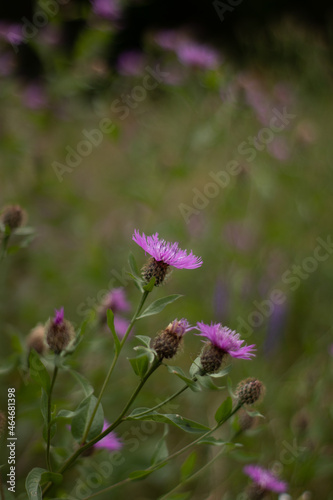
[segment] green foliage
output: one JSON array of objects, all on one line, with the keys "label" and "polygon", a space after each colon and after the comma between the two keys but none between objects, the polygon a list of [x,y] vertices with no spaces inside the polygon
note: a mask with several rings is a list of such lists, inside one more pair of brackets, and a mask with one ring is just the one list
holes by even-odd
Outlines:
[{"label": "green foliage", "polygon": [[[97,402],[97,398],[92,394],[87,397],[81,402],[76,410],[71,423],[71,431],[73,436],[75,440],[79,442],[81,441],[94,410],[95,406]],[[98,407],[87,437],[87,442],[94,438],[101,433],[103,427],[104,421],[104,414],[103,409],[101,403]]]}]

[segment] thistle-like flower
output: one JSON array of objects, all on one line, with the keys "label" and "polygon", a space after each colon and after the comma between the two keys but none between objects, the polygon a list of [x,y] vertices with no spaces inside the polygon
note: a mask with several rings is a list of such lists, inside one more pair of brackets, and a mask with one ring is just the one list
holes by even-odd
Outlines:
[{"label": "thistle-like flower", "polygon": [[236,395],[238,402],[242,405],[252,405],[257,401],[264,395],[265,391],[265,387],[262,382],[255,378],[251,377],[242,381],[237,387],[236,391]]},{"label": "thistle-like flower", "polygon": [[240,339],[240,335],[236,332],[224,327],[219,323],[212,323],[210,325],[200,322],[197,323],[197,329],[201,332],[197,335],[204,337],[208,340],[201,354],[200,360],[203,370],[207,373],[212,373],[216,371],[220,368],[224,357],[228,354],[235,358],[239,358],[249,360],[256,355],[251,351],[255,350],[255,344],[242,346],[245,341]]},{"label": "thistle-like flower", "polygon": [[165,359],[163,358],[169,359],[173,357],[178,351],[182,341],[183,335],[192,328],[187,320],[183,318],[179,321],[176,319],[168,325],[166,329],[159,333],[159,335],[153,340],[152,347],[156,352],[160,360]]},{"label": "thistle-like flower", "polygon": [[250,477],[253,481],[255,483],[251,485],[248,491],[248,495],[251,500],[258,500],[264,498],[265,494],[270,491],[278,493],[283,493],[287,491],[288,487],[287,483],[278,479],[272,472],[261,467],[257,465],[251,465],[244,466],[244,473]]},{"label": "thistle-like flower", "polygon": [[164,280],[171,266],[181,269],[194,269],[200,267],[202,264],[202,259],[194,255],[192,251],[188,254],[186,250],[181,250],[178,245],[178,242],[170,243],[158,238],[158,233],[148,237],[144,234],[140,235],[139,231],[135,230],[132,239],[148,253],[151,257],[143,269],[143,277],[146,282],[149,282],[152,277],[156,277],[155,286],[160,285]]},{"label": "thistle-like flower", "polygon": [[101,324],[106,323],[107,319],[107,310],[110,309],[113,311],[114,315],[116,315],[121,312],[125,312],[129,311],[131,307],[126,297],[125,292],[123,288],[114,288],[105,296],[103,301],[98,309],[98,313]]},{"label": "thistle-like flower", "polygon": [[64,350],[65,350],[72,340],[74,339],[75,335],[74,329],[71,323],[64,318],[64,309],[63,307],[59,310],[55,310],[55,317],[48,322],[46,326],[46,340],[48,345],[52,351],[56,354],[60,354]]}]

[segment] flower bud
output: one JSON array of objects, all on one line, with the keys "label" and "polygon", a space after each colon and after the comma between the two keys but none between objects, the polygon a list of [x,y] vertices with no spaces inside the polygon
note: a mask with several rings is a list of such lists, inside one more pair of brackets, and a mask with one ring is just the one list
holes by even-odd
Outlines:
[{"label": "flower bud", "polygon": [[146,283],[150,281],[152,277],[155,277],[155,286],[158,286],[162,284],[167,275],[170,270],[170,265],[162,261],[158,261],[152,256],[147,262],[142,269],[142,275]]},{"label": "flower bud", "polygon": [[236,392],[236,396],[240,404],[245,405],[251,405],[260,399],[260,397],[264,395],[265,389],[264,385],[258,379],[254,378],[249,378],[239,383]]},{"label": "flower bud", "polygon": [[33,349],[39,354],[44,354],[47,348],[45,341],[45,326],[39,323],[36,327],[31,330],[26,340],[26,344],[28,348],[29,352],[32,348]]},{"label": "flower bud", "polygon": [[2,213],[1,215],[1,219],[4,225],[9,227],[12,230],[17,228],[21,226],[25,220],[26,216],[26,214],[24,210],[18,205],[12,205],[4,208]]},{"label": "flower bud", "polygon": [[183,336],[190,328],[188,321],[186,319],[182,319],[179,321],[176,319],[171,323],[153,340],[152,347],[156,352],[160,360],[165,359],[163,358],[169,359],[173,357],[177,352],[180,346]]},{"label": "flower bud", "polygon": [[64,308],[61,308],[59,311],[55,310],[55,317],[51,320],[50,320],[46,326],[46,337],[47,343],[50,348],[55,354],[59,354],[66,349],[75,336],[74,329],[70,322],[64,319]]},{"label": "flower bud", "polygon": [[222,350],[209,341],[204,347],[201,353],[200,360],[204,373],[213,373],[219,370],[223,360],[223,357],[228,354]]},{"label": "flower bud", "polygon": [[238,416],[238,421],[241,431],[245,432],[246,431],[252,428],[253,428],[257,421],[257,417],[251,417],[246,411],[242,409],[239,413]]}]

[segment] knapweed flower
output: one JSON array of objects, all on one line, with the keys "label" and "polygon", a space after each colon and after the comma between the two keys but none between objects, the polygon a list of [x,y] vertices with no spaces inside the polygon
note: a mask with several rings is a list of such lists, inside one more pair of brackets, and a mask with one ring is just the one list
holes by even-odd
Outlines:
[{"label": "knapweed flower", "polygon": [[[102,439],[93,445],[94,448],[101,448],[106,449],[111,452],[120,450],[121,449],[123,445],[117,434],[115,432],[111,432]],[[105,420],[104,419],[104,423],[102,431],[103,432],[111,425]]]},{"label": "knapweed flower", "polygon": [[263,498],[268,491],[279,493],[283,493],[287,491],[288,487],[287,483],[278,479],[272,472],[261,467],[257,465],[251,465],[244,466],[244,473],[252,479],[254,483],[249,491],[252,493],[251,499],[259,499]]},{"label": "knapweed flower", "polygon": [[169,359],[173,357],[178,351],[184,334],[189,330],[193,329],[187,320],[183,318],[179,321],[176,319],[168,325],[166,329],[159,333],[159,335],[153,340],[152,347],[156,352],[160,360],[165,359],[163,358]]},{"label": "knapweed flower", "polygon": [[43,354],[45,353],[47,348],[45,340],[45,326],[39,323],[36,327],[31,330],[26,340],[26,344],[29,350],[33,349],[39,354]]},{"label": "knapweed flower", "polygon": [[74,339],[75,335],[74,329],[71,323],[64,318],[64,309],[63,307],[59,310],[55,310],[55,317],[48,322],[46,326],[46,340],[48,345],[52,351],[56,354],[60,354],[70,343]]},{"label": "knapweed flower", "polygon": [[251,351],[255,350],[255,344],[242,346],[245,341],[240,339],[240,335],[236,332],[224,327],[219,323],[212,323],[210,325],[200,322],[197,323],[197,329],[201,332],[197,335],[204,337],[208,340],[201,354],[200,360],[204,372],[209,373],[213,373],[219,369],[225,356],[229,354],[233,357],[247,360],[256,355]]},{"label": "knapweed flower", "polygon": [[115,288],[109,292],[105,297],[98,310],[99,319],[101,323],[106,323],[107,319],[107,310],[111,309],[115,315],[121,312],[128,312],[131,307],[126,297],[125,292],[123,288]]},{"label": "knapweed flower", "polygon": [[181,250],[178,246],[178,242],[170,243],[158,238],[158,233],[148,237],[144,234],[140,235],[139,231],[135,230],[132,238],[137,244],[143,248],[145,252],[151,255],[151,257],[143,269],[143,276],[146,282],[149,282],[152,277],[156,277],[155,286],[160,285],[165,278],[170,266],[180,269],[194,269],[200,267],[202,264],[202,259],[194,255],[192,251],[188,254],[186,250]]},{"label": "knapweed flower", "polygon": [[264,395],[265,391],[265,387],[262,382],[255,378],[251,377],[240,382],[237,387],[236,391],[236,395],[238,402],[242,405],[252,405],[257,401]]},{"label": "knapweed flower", "polygon": [[1,220],[5,226],[8,226],[12,230],[16,229],[21,226],[22,226],[26,219],[26,212],[22,209],[20,205],[11,205],[4,207],[1,216]]}]

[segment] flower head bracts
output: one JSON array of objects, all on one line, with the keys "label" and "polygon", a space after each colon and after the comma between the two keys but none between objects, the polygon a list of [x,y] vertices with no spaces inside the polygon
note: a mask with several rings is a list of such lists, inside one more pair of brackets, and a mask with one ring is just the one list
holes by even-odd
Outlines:
[{"label": "flower head bracts", "polygon": [[243,470],[260,488],[278,493],[283,493],[287,491],[288,487],[287,483],[276,478],[273,473],[257,465],[246,465]]},{"label": "flower head bracts", "polygon": [[170,243],[158,238],[158,232],[151,236],[147,236],[143,233],[141,237],[139,231],[135,230],[132,239],[148,253],[158,262],[162,261],[166,264],[181,269],[194,269],[200,267],[202,264],[202,259],[194,255],[191,251],[188,255],[186,250],[181,250],[178,246],[178,242]]},{"label": "flower head bracts", "polygon": [[208,325],[199,321],[197,324],[197,329],[202,333],[196,334],[206,338],[215,346],[222,351],[229,354],[233,357],[249,360],[255,355],[252,351],[255,350],[255,344],[248,346],[249,345],[241,346],[245,341],[240,339],[240,335],[235,331],[223,326],[219,323]]}]

